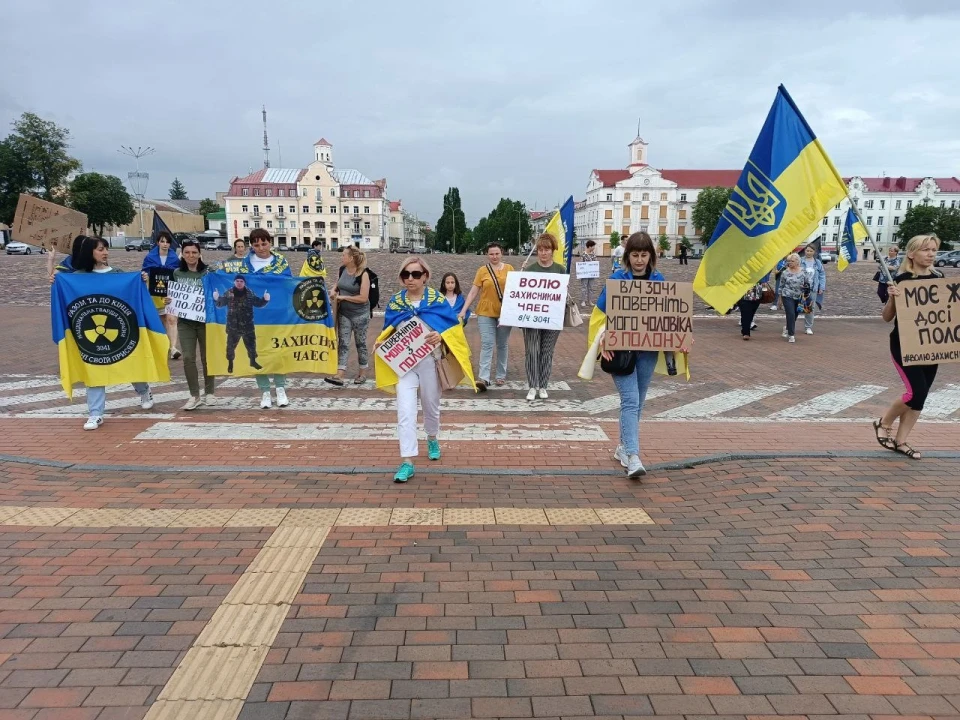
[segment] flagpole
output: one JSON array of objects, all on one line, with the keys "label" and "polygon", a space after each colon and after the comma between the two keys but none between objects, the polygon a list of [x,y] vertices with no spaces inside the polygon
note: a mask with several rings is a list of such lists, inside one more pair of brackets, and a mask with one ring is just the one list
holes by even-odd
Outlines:
[{"label": "flagpole", "polygon": [[[883,260],[878,246],[862,214],[857,204],[848,192],[847,198],[859,221],[867,232],[867,237],[875,254],[875,258],[880,268],[880,272],[885,278],[888,284],[895,285],[892,275],[886,264]],[[841,240],[842,238],[842,229],[841,231]]]}]

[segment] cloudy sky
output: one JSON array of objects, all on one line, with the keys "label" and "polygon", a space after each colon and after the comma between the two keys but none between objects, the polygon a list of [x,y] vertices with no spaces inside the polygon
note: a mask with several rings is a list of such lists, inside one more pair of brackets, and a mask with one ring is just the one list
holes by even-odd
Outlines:
[{"label": "cloudy sky", "polygon": [[222,0],[33,0],[4,5],[0,52],[0,133],[24,111],[33,111],[72,130],[74,153],[88,169],[125,177],[133,162],[116,152],[122,144],[157,148],[142,166],[151,176],[148,196],[163,197],[176,175],[196,199],[227,189],[230,178],[262,167],[261,104],[267,105],[272,166],[302,167],[312,159],[312,143],[322,136],[333,142],[335,164],[387,179],[389,195],[425,220],[436,221],[447,186],[459,186],[469,223],[474,223],[506,195],[535,207],[552,206],[570,194],[582,198],[591,169],[625,167],[639,117],[653,166],[664,168],[741,168],[779,85],[783,81],[843,174],[960,176],[960,74],[957,70],[960,2],[880,0],[857,4],[811,1],[778,4],[757,0],[694,0],[666,3],[503,0],[469,3],[430,0],[345,2]]}]

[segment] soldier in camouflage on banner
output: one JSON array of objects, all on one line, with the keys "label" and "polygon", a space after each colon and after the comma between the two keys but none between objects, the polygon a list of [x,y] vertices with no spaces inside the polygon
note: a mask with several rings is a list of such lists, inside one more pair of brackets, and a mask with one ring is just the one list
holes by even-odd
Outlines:
[{"label": "soldier in camouflage on banner", "polygon": [[257,355],[256,338],[253,311],[255,307],[263,307],[269,302],[270,296],[266,291],[262,298],[258,296],[246,287],[246,281],[243,275],[236,275],[233,287],[221,296],[215,289],[213,295],[217,307],[227,307],[227,317],[226,358],[228,362],[228,373],[233,373],[233,364],[237,345],[242,340],[249,358],[250,366],[258,371],[263,367],[256,362]]}]

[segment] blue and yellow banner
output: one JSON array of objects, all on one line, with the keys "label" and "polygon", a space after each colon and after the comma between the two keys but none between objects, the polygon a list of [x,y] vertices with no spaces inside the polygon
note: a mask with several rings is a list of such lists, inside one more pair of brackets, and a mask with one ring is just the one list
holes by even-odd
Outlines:
[{"label": "blue and yellow banner", "polygon": [[203,279],[206,302],[206,331],[208,372],[212,375],[250,376],[260,374],[284,374],[296,372],[321,373],[335,373],[337,369],[336,335],[329,297],[322,277],[296,278],[275,274],[247,273],[227,274],[219,272],[206,274]]},{"label": "blue and yellow banner", "polygon": [[554,262],[561,264],[566,268],[566,273],[570,273],[572,259],[574,226],[574,200],[571,195],[567,200],[553,216],[546,226],[544,232],[553,235],[557,241],[558,247],[554,254]]},{"label": "blue and yellow banner", "polygon": [[846,186],[818,140],[782,85],[730,199],[711,238],[693,283],[694,291],[711,306],[723,315],[783,257],[805,241],[830,208],[846,196]]},{"label": "blue and yellow banner", "polygon": [[859,221],[853,208],[849,208],[845,220],[842,239],[838,251],[837,267],[838,272],[842,272],[852,263],[857,262],[858,254],[856,243],[869,235],[865,226]]},{"label": "blue and yellow banner", "polygon": [[311,249],[307,254],[306,259],[301,268],[299,274],[302,277],[326,277],[326,271],[320,251]]},{"label": "blue and yellow banner", "polygon": [[146,287],[139,273],[73,273],[56,273],[51,292],[51,320],[54,342],[58,347],[61,382],[68,398],[72,398],[73,385],[80,382],[91,388],[129,382],[165,382],[170,380],[167,358],[169,343],[165,330]]}]

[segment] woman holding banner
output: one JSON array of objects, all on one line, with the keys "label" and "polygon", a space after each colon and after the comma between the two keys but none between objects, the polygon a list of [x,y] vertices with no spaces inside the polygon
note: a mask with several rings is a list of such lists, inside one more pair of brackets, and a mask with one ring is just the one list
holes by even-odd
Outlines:
[{"label": "woman holding banner", "polygon": [[[378,388],[390,390],[394,388],[397,396],[398,433],[400,445],[401,462],[393,482],[406,483],[415,473],[414,460],[419,454],[417,431],[418,397],[423,410],[429,460],[440,460],[441,450],[439,442],[441,389],[436,359],[431,351],[413,367],[399,377],[380,355],[375,355],[375,369]],[[402,263],[398,275],[404,289],[394,295],[387,304],[384,327],[374,346],[378,348],[401,326],[416,316],[429,330],[425,338],[427,343],[436,347],[444,344],[473,383],[469,350],[460,320],[443,294],[427,286],[431,270],[422,258],[412,256]]]},{"label": "woman holding banner", "polygon": [[[533,401],[538,397],[543,400],[548,398],[548,386],[551,373],[555,347],[561,331],[535,328],[523,328],[523,335],[525,350],[525,367],[528,385],[527,401]],[[542,233],[534,244],[538,260],[528,270],[525,260],[520,271],[560,274],[566,274],[566,268],[561,264],[554,261],[554,254],[558,247],[557,239],[551,233]]]},{"label": "woman holding banner", "polygon": [[479,366],[479,378],[476,382],[477,389],[481,392],[485,392],[489,386],[495,346],[497,353],[497,360],[495,382],[497,386],[503,386],[506,380],[508,357],[508,345],[511,326],[500,326],[499,319],[502,307],[503,291],[508,273],[515,269],[503,261],[503,247],[495,241],[487,245],[488,264],[478,270],[463,307],[458,313],[462,321],[475,299],[480,298],[476,311],[478,327],[481,339],[481,346]]},{"label": "woman holding banner", "polygon": [[[592,290],[595,282],[599,283],[599,278],[589,278],[580,278],[581,292],[580,307],[586,307],[592,305]],[[580,258],[581,262],[597,262],[597,257],[595,250],[596,244],[594,240],[590,239],[586,241],[585,250]]]},{"label": "woman holding banner", "polygon": [[[214,405],[215,378],[207,373],[207,367],[205,323],[178,316],[177,321],[179,337],[181,341],[185,375],[191,397],[183,407],[183,411],[193,411],[201,405]],[[208,269],[201,256],[200,246],[195,240],[187,239],[182,242],[180,265],[172,277],[175,282],[194,288],[203,289],[202,279]],[[204,376],[204,396],[200,394],[197,360],[197,349],[198,345]],[[169,305],[172,298],[166,297],[164,302]]]},{"label": "woman holding banner", "polygon": [[[141,274],[144,282],[149,282],[150,278],[149,271],[159,269],[174,271],[180,266],[180,261],[176,253],[173,249],[173,239],[169,232],[161,231],[158,235],[156,243],[151,249],[143,261]],[[178,347],[178,329],[177,318],[166,313],[164,297],[152,296],[154,304],[162,320],[170,342],[170,357],[175,360],[181,358],[181,353]]]},{"label": "woman holding banner", "polygon": [[[903,296],[902,283],[916,281],[942,278],[943,274],[933,267],[940,241],[936,234],[916,235],[908,241],[905,250],[906,256],[900,268],[901,272],[893,278],[895,283],[888,286],[888,299],[882,311],[883,321],[895,323],[890,335],[890,352],[898,373],[905,387],[905,392],[899,400],[895,401],[883,416],[873,424],[878,444],[915,460],[921,459],[921,453],[912,448],[907,441],[922,412],[927,397],[938,371],[938,365],[904,365],[896,309],[896,299]],[[895,435],[893,425],[899,419]]]}]

